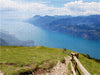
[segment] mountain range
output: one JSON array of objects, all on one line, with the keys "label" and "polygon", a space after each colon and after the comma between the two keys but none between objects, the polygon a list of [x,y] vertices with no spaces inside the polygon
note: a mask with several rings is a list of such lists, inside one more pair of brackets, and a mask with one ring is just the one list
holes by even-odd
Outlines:
[{"label": "mountain range", "polygon": [[56,32],[59,32],[75,36],[90,40],[100,41],[100,15],[96,15],[82,16],[74,16],[74,17],[69,15],[61,16],[56,16],[58,15],[54,16],[47,16],[49,15],[43,16],[37,15],[33,17],[28,20],[28,22],[32,24],[42,28],[48,30]]},{"label": "mountain range", "polygon": [[5,46],[34,46],[34,41],[28,40],[30,41],[22,41],[16,38],[15,36],[10,34],[6,32],[0,32],[0,45]]}]

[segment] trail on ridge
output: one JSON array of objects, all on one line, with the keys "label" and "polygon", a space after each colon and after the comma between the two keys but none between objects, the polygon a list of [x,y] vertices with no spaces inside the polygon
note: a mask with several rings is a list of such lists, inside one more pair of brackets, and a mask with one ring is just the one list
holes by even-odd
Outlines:
[{"label": "trail on ridge", "polygon": [[[65,63],[63,63],[59,61],[58,62],[55,67],[52,68],[49,72],[41,74],[36,74],[39,75],[67,75],[69,71],[68,69],[68,65],[70,61],[70,57],[65,57]],[[33,75],[34,75],[34,74],[33,73]]]}]

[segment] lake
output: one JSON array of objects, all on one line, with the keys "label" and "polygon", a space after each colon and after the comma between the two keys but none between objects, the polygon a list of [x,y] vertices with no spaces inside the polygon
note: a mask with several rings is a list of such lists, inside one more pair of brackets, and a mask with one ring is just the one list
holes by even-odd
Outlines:
[{"label": "lake", "polygon": [[19,39],[24,41],[28,40],[32,40],[35,41],[35,45],[38,46],[38,45],[41,46],[51,47],[58,48],[64,48],[75,51],[81,53],[88,54],[92,57],[100,59],[100,41],[93,41],[84,39],[77,37],[76,37],[69,35],[57,32],[53,32],[45,30],[42,29],[34,25],[28,23],[22,22],[24,21],[8,20],[4,20],[3,22],[2,20],[2,25],[0,25],[1,29],[7,31],[11,34],[15,36]]}]

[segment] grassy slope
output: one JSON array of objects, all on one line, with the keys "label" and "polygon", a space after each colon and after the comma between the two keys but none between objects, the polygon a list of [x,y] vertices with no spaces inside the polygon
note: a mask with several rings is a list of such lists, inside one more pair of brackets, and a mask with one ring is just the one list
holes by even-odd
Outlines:
[{"label": "grassy slope", "polygon": [[[58,60],[62,60],[65,55],[66,57],[73,51],[67,50],[66,53],[62,53],[62,49],[53,48],[49,48],[40,46],[32,47],[24,47],[18,46],[20,47],[12,46],[0,46],[0,63],[3,63],[4,63],[0,66],[0,70],[6,74],[4,75],[13,75],[11,74],[16,73],[17,75],[17,73],[29,70],[33,70],[37,68],[37,67],[48,68],[49,68],[53,66]],[[90,73],[94,75],[95,74],[99,75],[100,73],[100,63],[98,63],[92,60],[88,59],[82,55],[81,56],[80,54],[79,59],[85,67]],[[44,62],[50,63],[49,64],[49,66],[47,67],[48,66],[44,66]],[[17,65],[6,65],[4,64],[6,63],[12,63]],[[33,66],[35,67],[32,67]]]},{"label": "grassy slope", "polygon": [[82,55],[80,55],[79,59],[85,68],[93,75],[100,75],[100,63],[95,62],[94,60],[88,59]]}]

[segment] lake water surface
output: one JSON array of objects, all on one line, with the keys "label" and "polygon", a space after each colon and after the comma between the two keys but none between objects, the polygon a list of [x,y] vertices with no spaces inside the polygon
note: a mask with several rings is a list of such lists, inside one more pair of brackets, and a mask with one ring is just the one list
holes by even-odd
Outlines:
[{"label": "lake water surface", "polygon": [[13,21],[9,20],[10,21],[6,20],[8,21],[2,21],[2,25],[0,25],[2,30],[8,31],[11,35],[12,34],[18,38],[18,39],[26,41],[27,40],[33,40],[35,41],[35,45],[50,47],[59,48],[65,48],[78,52],[88,54],[92,57],[100,59],[100,41],[92,41],[84,39],[77,37],[72,36],[65,34],[57,32],[53,32],[45,30],[42,29],[34,25],[20,21],[15,21],[17,20]]}]

